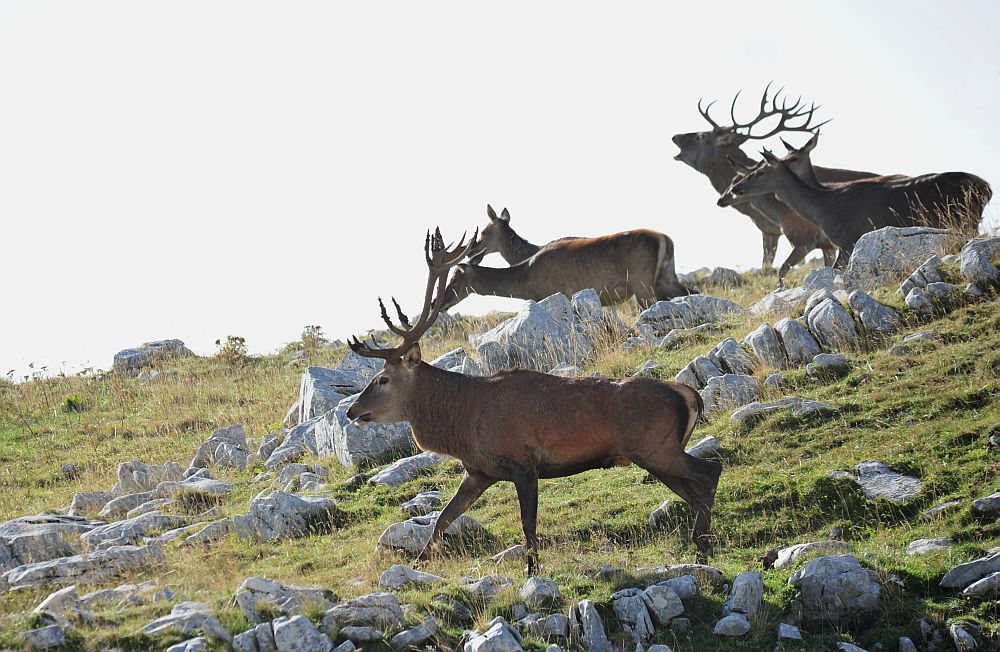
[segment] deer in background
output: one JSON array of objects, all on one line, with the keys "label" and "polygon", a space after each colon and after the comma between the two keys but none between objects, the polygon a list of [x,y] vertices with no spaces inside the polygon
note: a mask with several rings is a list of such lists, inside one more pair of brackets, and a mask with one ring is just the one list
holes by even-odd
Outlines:
[{"label": "deer in background", "polygon": [[[619,303],[635,296],[642,310],[658,301],[690,293],[676,277],[673,241],[665,234],[644,228],[591,238],[566,238],[550,242],[524,261],[505,268],[492,268],[464,262],[458,266],[444,296],[445,308],[451,308],[470,294],[501,296],[538,301],[556,293],[571,294],[590,287],[596,290],[603,304]],[[472,249],[475,257],[484,249],[482,242],[477,242]],[[504,223],[503,229],[510,230],[507,222],[501,219],[490,226]]]},{"label": "deer in background", "polygon": [[441,512],[420,558],[427,558],[447,527],[470,507],[487,488],[503,480],[515,484],[528,554],[527,569],[530,576],[537,568],[538,540],[536,530],[539,479],[569,476],[591,469],[637,464],[659,479],[690,505],[695,515],[693,534],[698,560],[704,562],[711,553],[711,512],[722,467],[719,463],[691,457],[684,450],[704,406],[697,392],[679,383],[636,377],[620,380],[597,378],[565,378],[527,370],[505,371],[490,377],[475,377],[442,370],[422,361],[419,340],[445,306],[445,289],[449,269],[471,250],[476,241],[447,249],[438,230],[424,242],[429,272],[422,311],[413,326],[393,298],[400,326],[392,323],[380,298],[382,319],[403,342],[386,350],[354,339],[349,344],[356,354],[385,359],[385,365],[346,412],[349,419],[365,422],[410,422],[417,447],[461,459],[465,472],[457,492]]},{"label": "deer in background", "polygon": [[[770,83],[764,90],[757,116],[748,122],[740,123],[734,114],[739,93],[734,97],[730,110],[732,125],[720,126],[710,115],[711,103],[704,109],[698,104],[699,113],[713,128],[709,131],[674,135],[672,140],[681,150],[675,157],[708,177],[712,185],[720,195],[729,188],[740,169],[757,164],[739,148],[749,140],[763,140],[780,133],[795,132],[814,133],[822,124],[810,126],[817,106],[805,108],[799,99],[790,106],[784,101],[778,106],[780,91],[769,101]],[[783,286],[784,277],[790,268],[802,261],[809,252],[817,248],[823,251],[825,264],[830,265],[834,260],[835,245],[820,229],[773,196],[761,195],[733,207],[750,217],[762,232],[764,243],[763,267],[771,267],[779,234],[783,232],[794,248],[778,270],[778,286]],[[816,167],[816,174],[824,182],[846,181],[877,176],[871,172]],[[778,124],[767,133],[756,135],[751,134],[754,127],[771,117],[778,117]]]},{"label": "deer in background", "polygon": [[[802,151],[794,149],[788,156],[795,159],[802,175],[796,173],[790,162],[777,157],[767,150],[762,151],[764,159],[742,178],[734,183],[718,202],[720,206],[727,206],[763,195],[775,195],[801,215],[822,229],[841,250],[836,265],[845,265],[858,239],[865,233],[887,226],[928,226],[974,232],[982,218],[982,213],[992,194],[989,184],[977,176],[962,172],[949,172],[911,177],[896,176],[858,180],[848,183],[825,185],[820,184],[808,156],[801,156]],[[803,148],[808,155],[819,140],[815,134],[807,148]]]}]

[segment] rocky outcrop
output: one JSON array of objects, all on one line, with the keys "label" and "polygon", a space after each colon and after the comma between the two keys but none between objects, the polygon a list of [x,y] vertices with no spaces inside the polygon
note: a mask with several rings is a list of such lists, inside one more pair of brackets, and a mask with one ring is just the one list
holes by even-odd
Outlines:
[{"label": "rocky outcrop", "polygon": [[856,243],[848,264],[847,273],[866,289],[894,284],[906,277],[919,265],[933,255],[941,253],[955,244],[955,236],[946,230],[927,227],[884,227],[861,236]]},{"label": "rocky outcrop", "polygon": [[880,605],[881,589],[877,574],[862,567],[857,558],[851,555],[841,555],[815,558],[808,562],[804,568],[793,574],[789,580],[789,585],[797,587],[800,591],[798,600],[802,607],[803,618],[808,621],[844,623],[869,617],[876,613]]},{"label": "rocky outcrop", "polygon": [[185,357],[193,357],[194,353],[185,346],[183,341],[176,339],[147,342],[136,348],[123,349],[114,355],[112,369],[119,372],[128,373],[134,372],[172,358]]},{"label": "rocky outcrop", "polygon": [[326,611],[336,604],[337,596],[327,589],[291,585],[260,577],[250,577],[245,580],[235,594],[235,601],[250,623],[259,624],[271,619],[274,615],[291,616],[302,614],[305,608],[313,607]]},{"label": "rocky outcrop", "polygon": [[338,513],[336,502],[329,498],[310,496],[299,496],[281,491],[275,491],[267,495],[258,497],[251,501],[249,513],[245,515],[237,515],[233,517],[234,529],[239,538],[253,538],[265,541],[273,541],[329,531],[335,524]]},{"label": "rocky outcrop", "polygon": [[407,422],[401,422],[389,424],[371,423],[355,423],[347,417],[347,412],[357,398],[357,394],[344,399],[333,409],[320,418],[315,430],[315,439],[317,452],[321,457],[334,456],[345,466],[354,466],[373,463],[391,455],[405,455],[413,451],[415,447],[410,426]]}]

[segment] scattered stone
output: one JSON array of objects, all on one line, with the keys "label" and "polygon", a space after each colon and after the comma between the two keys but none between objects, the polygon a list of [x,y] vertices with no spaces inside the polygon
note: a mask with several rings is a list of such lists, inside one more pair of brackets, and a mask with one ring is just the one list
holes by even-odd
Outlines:
[{"label": "scattered stone", "polygon": [[960,272],[966,280],[982,288],[987,288],[1000,284],[1000,270],[993,264],[993,260],[1000,255],[1000,238],[994,237],[982,237],[973,239],[964,245],[960,253]]},{"label": "scattered stone", "polygon": [[617,591],[611,596],[613,609],[622,627],[631,637],[635,643],[640,645],[646,642],[653,636],[655,629],[645,603],[640,589],[634,588]]},{"label": "scattered stone", "polygon": [[839,623],[870,615],[877,612],[880,604],[881,588],[876,574],[862,567],[857,558],[851,555],[817,557],[807,562],[804,568],[794,573],[789,580],[789,584],[798,588],[803,618],[808,621],[818,621]]},{"label": "scattered stone", "polygon": [[774,328],[769,323],[764,323],[745,337],[744,342],[762,362],[765,368],[784,369],[788,367],[785,351]]},{"label": "scattered stone", "polygon": [[513,586],[514,582],[509,578],[499,575],[488,575],[478,579],[464,577],[460,579],[461,588],[471,595],[475,596],[481,599],[485,602],[490,602],[495,598],[497,594]]},{"label": "scattered stone", "polygon": [[110,602],[119,605],[134,605],[141,604],[147,601],[152,602],[159,602],[172,599],[174,594],[169,587],[158,586],[153,580],[137,584],[124,584],[114,588],[97,590],[82,596],[79,601],[88,608],[97,603]]},{"label": "scattered stone", "polygon": [[203,477],[196,474],[181,481],[165,481],[158,484],[152,494],[152,498],[159,498],[182,497],[187,500],[201,501],[207,503],[214,503],[235,489],[234,485],[227,482]]},{"label": "scattered stone", "polygon": [[654,569],[654,574],[665,579],[675,578],[690,575],[700,581],[706,581],[715,586],[721,586],[725,581],[725,576],[720,570],[712,566],[701,564],[676,564],[671,566]]},{"label": "scattered stone", "polygon": [[663,529],[670,529],[676,524],[678,516],[676,512],[676,506],[673,500],[667,499],[660,506],[652,511],[649,516],[648,521],[649,528],[654,530]]},{"label": "scattered stone", "polygon": [[771,314],[787,315],[795,312],[802,308],[810,295],[814,290],[804,287],[795,287],[784,290],[776,290],[767,295],[753,305],[750,309],[751,313],[758,316],[763,316]]},{"label": "scattered stone", "polygon": [[115,354],[113,361],[112,370],[124,373],[134,372],[162,361],[173,358],[184,357],[192,357],[196,355],[186,347],[183,341],[176,339],[147,342],[136,348],[130,348],[122,350]]},{"label": "scattered stone", "polygon": [[803,416],[819,412],[835,411],[833,406],[827,403],[809,400],[797,397],[789,397],[780,400],[763,403],[759,402],[753,402],[739,409],[731,415],[731,420],[738,423],[742,423],[776,411],[788,410],[795,416]]},{"label": "scattered stone", "polygon": [[654,586],[665,586],[669,588],[682,600],[686,600],[694,597],[698,595],[698,588],[696,578],[692,575],[681,575],[676,577],[672,577],[668,579],[657,582]]},{"label": "scattered stone", "polygon": [[832,291],[852,289],[855,285],[854,279],[839,270],[829,267],[820,267],[808,273],[803,281],[803,287],[811,291],[815,291],[820,289],[824,289]]},{"label": "scattered stone", "polygon": [[654,360],[650,359],[643,363],[637,370],[634,375],[638,377],[656,377],[658,372],[659,364]]},{"label": "scattered stone", "polygon": [[763,384],[768,388],[779,389],[785,386],[786,382],[783,375],[777,372],[771,374],[766,377]]},{"label": "scattered stone", "polygon": [[67,515],[73,517],[83,517],[88,518],[97,514],[113,497],[109,492],[99,491],[92,492],[79,492],[74,495],[69,509]]},{"label": "scattered stone", "polygon": [[723,375],[721,370],[708,358],[703,356],[699,356],[694,359],[675,376],[675,381],[684,384],[693,389],[700,390],[711,378]]},{"label": "scattered stone", "polygon": [[856,290],[848,296],[848,304],[858,318],[862,326],[868,333],[880,336],[887,336],[899,330],[903,325],[903,319],[896,311],[878,302],[863,290]]},{"label": "scattered stone", "polygon": [[404,587],[408,585],[428,585],[446,581],[441,577],[420,571],[398,564],[394,564],[381,575],[379,582],[380,588],[387,590],[396,590]]},{"label": "scattered stone", "polygon": [[112,495],[119,496],[149,491],[155,489],[158,484],[165,481],[178,481],[183,479],[185,473],[176,462],[170,462],[160,465],[148,465],[138,460],[133,460],[119,465],[117,471],[118,482],[113,486]]},{"label": "scattered stone", "polygon": [[189,635],[200,631],[211,638],[229,644],[233,638],[229,633],[215,617],[211,615],[206,605],[195,602],[183,602],[174,606],[169,614],[153,621],[142,628],[142,632],[149,636],[157,637],[169,632],[176,631],[182,634]]},{"label": "scattered stone", "polygon": [[707,436],[687,450],[687,454],[700,459],[706,459],[717,456],[722,451],[721,443],[713,436]]},{"label": "scattered stone", "polygon": [[906,550],[906,555],[926,555],[946,551],[954,546],[947,538],[941,537],[929,538],[915,540],[909,544]]},{"label": "scattered stone", "polygon": [[810,310],[808,306],[805,315],[807,326],[820,344],[828,350],[839,350],[852,347],[858,339],[858,333],[853,319],[841,303],[834,298],[825,298],[817,304]]},{"label": "scattered stone", "polygon": [[747,571],[740,574],[734,579],[730,594],[724,606],[724,613],[739,613],[749,616],[754,615],[760,606],[763,595],[763,582],[762,573],[755,571]]},{"label": "scattered stone", "polygon": [[933,519],[951,512],[961,509],[963,502],[956,500],[946,502],[924,511],[923,516],[925,520],[933,520]]},{"label": "scattered stone", "polygon": [[355,643],[361,643],[361,644],[378,641],[384,638],[384,633],[380,630],[374,627],[366,626],[347,626],[342,628],[339,633],[339,637],[348,639]]},{"label": "scattered stone", "polygon": [[103,524],[98,521],[90,521],[78,516],[65,516],[54,514],[40,514],[35,516],[20,517],[0,524],[0,572],[26,564],[50,560],[77,554],[82,550],[80,537]]},{"label": "scattered stone", "polygon": [[837,649],[841,652],[867,652],[867,651],[853,644],[846,642],[837,642]]},{"label": "scattered stone", "polygon": [[56,624],[25,631],[18,635],[18,639],[24,648],[32,650],[43,650],[55,648],[60,648],[66,645],[67,641],[65,631],[60,625]]},{"label": "scattered stone", "polygon": [[943,588],[954,588],[963,589],[987,576],[1000,571],[1000,551],[989,553],[985,556],[975,560],[955,566],[945,574],[938,585]]},{"label": "scattered stone", "polygon": [[178,527],[186,522],[184,517],[163,514],[157,511],[152,511],[131,519],[119,521],[98,527],[82,535],[81,539],[89,549],[97,549],[108,544],[117,545],[130,545],[141,541],[152,533]]},{"label": "scattered stone", "polygon": [[606,634],[603,623],[594,603],[589,600],[582,600],[576,604],[571,621],[571,628],[574,628],[574,624],[579,628],[584,647],[589,652],[612,652],[613,648]]},{"label": "scattered stone", "polygon": [[522,544],[517,544],[493,556],[493,559],[497,565],[507,561],[519,561],[526,557],[526,547]]},{"label": "scattered stone", "polygon": [[170,646],[166,650],[166,652],[202,652],[208,648],[208,640],[202,636],[198,636]]},{"label": "scattered stone", "polygon": [[973,650],[978,647],[978,643],[974,637],[964,628],[956,623],[949,625],[949,633],[953,641],[956,648],[959,652],[963,652],[967,650]]},{"label": "scattered stone", "polygon": [[730,337],[725,339],[714,347],[706,357],[719,369],[729,373],[745,375],[752,375],[755,370],[755,363],[753,357],[734,339]]},{"label": "scattered stone", "polygon": [[369,484],[385,486],[397,486],[414,479],[426,470],[438,466],[449,457],[428,451],[398,460],[380,471],[369,479]]},{"label": "scattered stone", "polygon": [[330,472],[324,467],[319,465],[309,465],[301,463],[293,463],[284,467],[276,478],[276,484],[284,486],[290,482],[297,481],[301,483],[303,476],[315,477],[325,481]]},{"label": "scattered stone", "polygon": [[909,275],[911,271],[923,261],[947,248],[954,243],[955,236],[946,230],[927,227],[886,227],[866,233],[860,237],[856,243],[847,267],[847,274],[855,279],[866,289],[892,284]]},{"label": "scattered stone", "polygon": [[943,279],[938,270],[943,261],[939,256],[933,255],[913,271],[908,278],[901,283],[899,287],[900,294],[905,297],[913,288],[924,288],[928,284],[934,282],[941,282]]},{"label": "scattered stone", "polygon": [[740,613],[733,613],[719,620],[716,624],[713,631],[713,634],[730,637],[739,637],[748,633],[751,628],[750,622],[744,614]]},{"label": "scattered stone", "polygon": [[373,627],[386,632],[394,632],[402,628],[404,624],[403,612],[395,596],[390,593],[373,593],[349,600],[328,610],[323,619],[321,627],[322,631],[332,638],[336,638],[339,631],[346,626],[364,627]]},{"label": "scattered stone", "polygon": [[309,619],[302,615],[290,616],[283,616],[276,618],[272,623],[275,645],[280,652],[327,652],[333,649],[332,641],[315,627]]},{"label": "scattered stone", "polygon": [[759,396],[759,388],[758,381],[753,376],[730,374],[709,379],[704,389],[699,392],[705,405],[703,413],[707,418],[720,411],[738,408],[757,400]]},{"label": "scattered stone", "polygon": [[101,582],[125,573],[147,568],[164,563],[165,559],[162,549],[154,544],[145,547],[129,546],[118,546],[85,554],[77,555],[22,565],[9,570],[0,575],[0,587],[6,586],[10,589],[28,588],[51,585],[85,584]]},{"label": "scattered stone", "polygon": [[989,574],[983,578],[974,582],[965,588],[962,593],[965,596],[983,596],[1000,593],[1000,571]]},{"label": "scattered stone", "polygon": [[905,636],[899,638],[899,652],[919,652],[916,646],[910,638]]},{"label": "scattered stone", "polygon": [[273,491],[270,495],[257,497],[250,502],[249,514],[232,516],[236,534],[242,539],[253,538],[265,541],[274,541],[286,538],[300,537],[319,532],[325,532],[333,527],[339,514],[335,500],[313,496],[299,496],[281,491]]},{"label": "scattered stone", "polygon": [[647,330],[664,334],[675,328],[689,328],[708,323],[722,323],[727,317],[745,313],[744,309],[732,301],[705,295],[688,295],[665,301],[659,301],[640,314],[637,323],[637,328],[641,333]]},{"label": "scattered stone", "polygon": [[278,581],[254,576],[246,579],[235,594],[235,601],[250,623],[259,624],[272,619],[275,614],[285,616],[301,615],[306,605],[313,605],[325,610],[335,605],[337,598],[333,592],[325,589],[284,584]]},{"label": "scattered stone", "polygon": [[812,362],[807,365],[806,370],[809,375],[821,377],[835,377],[846,374],[849,370],[850,366],[845,356],[838,353],[820,353],[814,357]]},{"label": "scattered stone", "polygon": [[[582,370],[578,367],[574,365],[560,365],[550,370],[548,374],[563,377],[574,377],[582,375]],[[640,373],[636,375],[642,375]]]},{"label": "scattered stone", "polygon": [[784,623],[779,623],[777,631],[778,640],[784,642],[802,642],[802,636],[799,630],[795,625]]},{"label": "scattered stone", "polygon": [[802,322],[796,319],[786,317],[776,322],[774,329],[786,354],[789,361],[792,365],[799,366],[805,365],[814,359],[821,351],[819,344]]},{"label": "scattered stone", "polygon": [[881,498],[896,503],[903,503],[917,496],[921,490],[922,486],[919,479],[899,473],[881,462],[873,460],[869,460],[856,465],[857,477],[855,481],[860,485],[868,498]]},{"label": "scattered stone", "polygon": [[407,454],[415,450],[410,425],[406,422],[388,424],[372,423],[355,423],[347,417],[347,412],[359,395],[355,395],[344,399],[335,408],[321,417],[315,428],[315,437],[318,454],[322,457],[335,456],[346,467],[373,463],[390,455]]},{"label": "scattered stone", "polygon": [[693,576],[684,576],[649,586],[641,593],[641,597],[647,609],[654,624],[661,626],[667,626],[675,618],[684,613],[684,607],[681,596],[673,589],[675,585],[687,594],[692,596],[697,594],[697,587]]},{"label": "scattered stone", "polygon": [[393,649],[399,651],[413,649],[417,649],[433,637],[438,628],[436,620],[431,616],[427,616],[417,626],[399,633],[392,638],[390,643]]},{"label": "scattered stone", "polygon": [[[515,631],[502,621],[495,622],[482,634],[475,633],[465,645],[464,652],[520,652],[522,648]],[[607,651],[610,652],[610,643]]]},{"label": "scattered stone", "polygon": [[133,519],[144,514],[155,511],[161,511],[161,508],[169,506],[173,504],[174,500],[170,498],[162,498],[150,500],[128,511],[125,515],[125,519]]},{"label": "scattered stone", "polygon": [[193,469],[206,468],[213,463],[222,468],[245,468],[249,462],[251,453],[244,428],[242,424],[235,424],[228,427],[214,431],[205,443],[200,446],[189,465],[188,473]]},{"label": "scattered stone", "polygon": [[779,550],[777,558],[773,565],[774,568],[781,569],[793,567],[798,561],[806,557],[821,554],[845,554],[851,551],[850,545],[842,541],[833,540],[797,544]]},{"label": "scattered stone", "polygon": [[933,315],[935,311],[935,305],[929,296],[920,288],[914,287],[906,295],[904,301],[913,312],[922,317],[929,317]]},{"label": "scattered stone", "polygon": [[519,592],[519,596],[529,608],[551,608],[563,598],[557,585],[553,580],[546,578],[534,577],[530,577],[521,588]]},{"label": "scattered stone", "polygon": [[[380,536],[377,545],[381,548],[389,550],[401,550],[415,554],[421,552],[429,540],[436,520],[441,512],[433,512],[427,515],[414,517],[402,522],[390,525]],[[463,514],[453,521],[445,531],[445,537],[462,538],[476,535],[483,531],[482,525],[470,516]]]},{"label": "scattered stone", "polygon": [[994,516],[1000,513],[1000,490],[988,496],[974,500],[972,506],[972,512],[978,516]]},{"label": "scattered stone", "polygon": [[442,505],[443,494],[439,491],[426,491],[418,494],[410,500],[405,502],[401,505],[401,509],[410,516],[421,516],[429,514]]}]

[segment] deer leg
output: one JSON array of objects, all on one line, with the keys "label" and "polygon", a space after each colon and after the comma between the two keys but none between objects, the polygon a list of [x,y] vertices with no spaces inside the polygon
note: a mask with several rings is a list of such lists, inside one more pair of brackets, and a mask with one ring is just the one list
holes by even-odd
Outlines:
[{"label": "deer leg", "polygon": [[787,258],[782,264],[779,270],[778,275],[777,288],[783,288],[783,281],[784,277],[791,268],[801,262],[805,257],[809,250],[804,245],[795,245]]},{"label": "deer leg", "polygon": [[466,511],[482,494],[486,489],[495,484],[495,480],[481,474],[467,471],[456,493],[439,515],[435,523],[429,540],[417,558],[419,560],[425,560],[429,558],[433,547],[453,521]]},{"label": "deer leg", "polygon": [[773,264],[777,249],[780,235],[762,232],[763,253],[762,266],[762,270],[773,268]]},{"label": "deer leg", "polygon": [[527,573],[529,577],[535,575],[538,563],[538,542],[536,530],[537,519],[538,481],[537,475],[529,474],[514,480],[519,502],[522,526],[525,535],[527,558]]},{"label": "deer leg", "polygon": [[706,563],[708,558],[712,553],[712,546],[710,538],[711,522],[711,512],[714,502],[718,481],[722,468],[719,463],[695,458],[684,453],[680,464],[670,465],[677,468],[672,468],[642,465],[686,502],[695,512],[695,520],[692,537],[698,549],[697,558],[698,563]]},{"label": "deer leg", "polygon": [[828,267],[832,267],[835,263],[836,258],[837,250],[836,248],[829,247],[822,249],[823,255],[824,265]]},{"label": "deer leg", "polygon": [[841,248],[838,253],[836,261],[834,264],[834,268],[839,269],[845,269],[850,258],[851,252]]}]

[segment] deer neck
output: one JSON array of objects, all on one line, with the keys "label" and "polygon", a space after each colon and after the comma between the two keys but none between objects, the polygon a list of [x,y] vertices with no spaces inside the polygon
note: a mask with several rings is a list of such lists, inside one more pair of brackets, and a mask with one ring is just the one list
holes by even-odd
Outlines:
[{"label": "deer neck", "polygon": [[747,167],[753,166],[757,163],[738,148],[719,149],[717,155],[699,171],[706,175],[715,190],[720,194],[726,192],[737,172],[736,168],[730,163],[729,158]]},{"label": "deer neck", "polygon": [[830,212],[831,202],[836,200],[832,197],[833,192],[817,184],[811,184],[801,179],[797,175],[787,168],[782,168],[779,179],[773,193],[776,197],[794,210],[804,218],[818,226],[829,235],[833,235],[830,231],[837,232],[838,220],[831,219]]},{"label": "deer neck", "polygon": [[510,238],[503,243],[499,251],[500,254],[509,265],[515,265],[526,260],[535,254],[541,248],[531,243],[516,233],[512,231]]},{"label": "deer neck", "polygon": [[505,268],[477,267],[474,278],[467,285],[468,291],[475,294],[524,298],[532,298],[523,296],[529,267],[526,261]]},{"label": "deer neck", "polygon": [[462,443],[470,429],[470,421],[475,415],[472,402],[477,391],[474,386],[479,381],[471,377],[437,368],[423,361],[417,368],[416,391],[409,397],[404,410],[412,429],[415,441],[421,449],[462,458],[465,453]]}]

